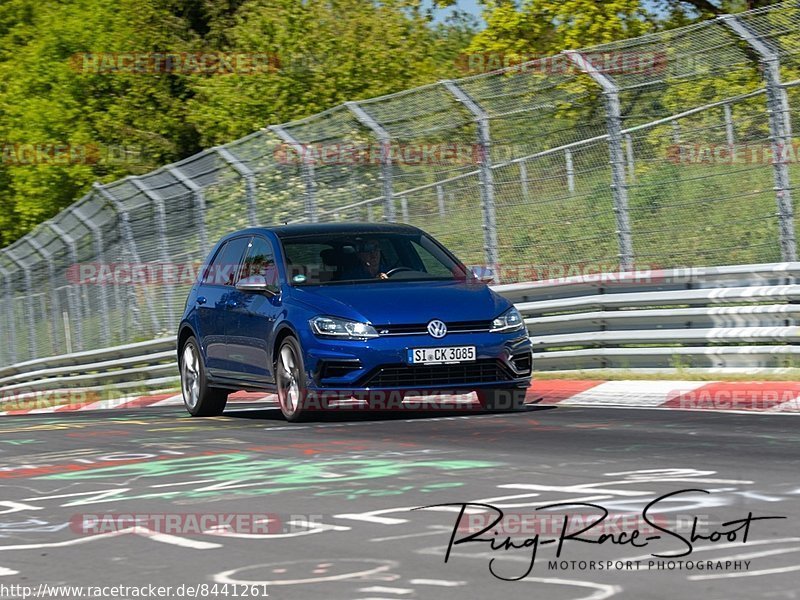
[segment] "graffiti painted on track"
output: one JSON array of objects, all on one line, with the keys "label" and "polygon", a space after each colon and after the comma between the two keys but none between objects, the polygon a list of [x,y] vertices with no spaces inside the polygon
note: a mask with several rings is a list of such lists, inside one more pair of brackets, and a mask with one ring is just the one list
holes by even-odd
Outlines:
[{"label": "graffiti painted on track", "polygon": [[[436,460],[344,459],[320,462],[313,460],[298,461],[293,459],[263,459],[257,455],[245,453],[228,453],[153,461],[44,475],[32,479],[39,480],[81,482],[112,482],[119,487],[144,480],[156,480],[148,492],[128,494],[129,490],[121,488],[113,496],[114,500],[125,500],[163,498],[199,498],[212,497],[223,493],[235,495],[264,495],[328,487],[331,482],[338,484],[345,482],[394,478],[414,473],[462,471],[495,467],[498,463],[470,460]],[[92,500],[84,498],[71,505],[90,503]],[[179,489],[168,489],[174,485]]]}]

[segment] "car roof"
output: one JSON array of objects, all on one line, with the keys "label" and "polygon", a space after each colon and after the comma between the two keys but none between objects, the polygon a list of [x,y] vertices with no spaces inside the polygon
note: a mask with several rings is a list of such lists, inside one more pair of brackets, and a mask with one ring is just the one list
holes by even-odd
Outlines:
[{"label": "car roof", "polygon": [[411,225],[390,223],[367,223],[310,223],[261,227],[246,229],[229,234],[226,238],[247,233],[255,233],[267,231],[272,232],[280,238],[318,234],[353,233],[357,234],[374,233],[402,233],[419,232],[419,229]]}]

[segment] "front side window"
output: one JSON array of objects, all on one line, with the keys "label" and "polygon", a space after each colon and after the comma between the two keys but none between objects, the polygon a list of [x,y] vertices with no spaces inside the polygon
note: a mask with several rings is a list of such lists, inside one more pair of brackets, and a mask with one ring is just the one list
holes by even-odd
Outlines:
[{"label": "front side window", "polygon": [[217,285],[234,286],[236,282],[236,276],[241,262],[250,239],[249,237],[241,237],[227,241],[219,250],[214,258],[206,270],[203,277],[203,284],[208,285]]},{"label": "front side window", "polygon": [[286,267],[290,283],[294,285],[318,285],[322,284],[371,282],[393,280],[464,280],[468,278],[467,270],[439,246],[432,238],[420,233],[359,233],[316,234],[283,237],[281,241],[286,259]]},{"label": "front side window", "polygon": [[239,281],[251,280],[256,277],[263,277],[266,283],[272,286],[278,286],[278,274],[275,261],[274,253],[271,245],[266,239],[258,237],[254,237],[248,246],[248,250],[242,266]]}]

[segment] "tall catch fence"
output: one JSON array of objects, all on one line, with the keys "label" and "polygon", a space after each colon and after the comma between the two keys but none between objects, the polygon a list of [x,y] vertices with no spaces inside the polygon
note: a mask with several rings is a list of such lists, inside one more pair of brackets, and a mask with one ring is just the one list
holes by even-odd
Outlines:
[{"label": "tall catch fence", "polygon": [[800,110],[800,8],[789,2],[666,32],[563,53],[504,69],[343,105],[296,122],[273,126],[147,174],[97,186],[74,204],[0,252],[1,364],[149,339],[174,332],[197,267],[219,235],[238,228],[287,222],[394,221],[421,226],[454,250],[469,265],[488,265],[500,283],[598,271],[796,261],[794,198],[798,179],[798,146],[791,130]]}]

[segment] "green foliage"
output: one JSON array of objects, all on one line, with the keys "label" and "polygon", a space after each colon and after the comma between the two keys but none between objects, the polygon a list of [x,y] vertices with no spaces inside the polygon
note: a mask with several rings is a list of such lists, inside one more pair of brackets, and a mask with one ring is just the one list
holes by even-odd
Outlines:
[{"label": "green foliage", "polygon": [[590,0],[525,0],[519,9],[511,2],[488,2],[485,14],[488,27],[476,35],[469,49],[470,52],[498,52],[506,55],[555,54],[563,50],[583,47],[641,35],[653,29],[653,19],[640,0],[612,0],[601,2]]},{"label": "green foliage", "polygon": [[[207,0],[195,3],[149,0],[70,0],[47,4],[32,0],[7,0],[0,5],[0,142],[4,151],[0,167],[0,246],[5,246],[86,193],[94,181],[111,181],[132,174],[141,174],[215,144],[227,142],[265,126],[313,114],[344,101],[389,93],[454,75],[455,58],[472,36],[473,26],[464,17],[434,28],[429,14],[418,0],[367,2],[360,0]],[[95,72],[83,53],[219,52],[269,55],[274,67],[254,75],[230,74],[215,76],[178,73]],[[71,146],[74,157],[60,164],[18,164],[26,159],[19,149],[32,145],[47,148]]]},{"label": "green foliage", "polygon": [[[385,94],[460,75],[458,57],[470,53],[498,53],[510,60],[535,54],[546,55],[687,24],[723,11],[735,11],[772,3],[768,0],[660,0],[660,4],[641,0],[485,0],[486,27],[478,32],[474,19],[458,11],[445,23],[433,24],[431,6],[454,6],[455,0],[218,0],[63,0],[59,2],[4,0],[0,6],[0,247],[7,245],[87,192],[94,181],[109,182],[128,175],[142,174],[212,145],[224,143],[270,124],[301,118],[346,102]],[[83,53],[260,53],[270,57],[272,67],[255,74],[202,75],[171,72],[142,73],[86,71]],[[556,119],[535,136],[521,125],[516,129],[543,146],[574,125],[596,118],[574,102],[577,97],[597,93],[596,87],[577,81],[565,84]],[[757,74],[731,74],[706,88],[689,86],[657,98],[663,107],[684,106],[738,92]],[[72,148],[72,159],[56,164],[19,164],[19,147]],[[259,203],[272,204],[276,198],[259,190]],[[358,184],[371,191],[376,182],[364,181]],[[496,132],[512,141],[499,123]],[[535,101],[534,77],[529,96]]]}]

